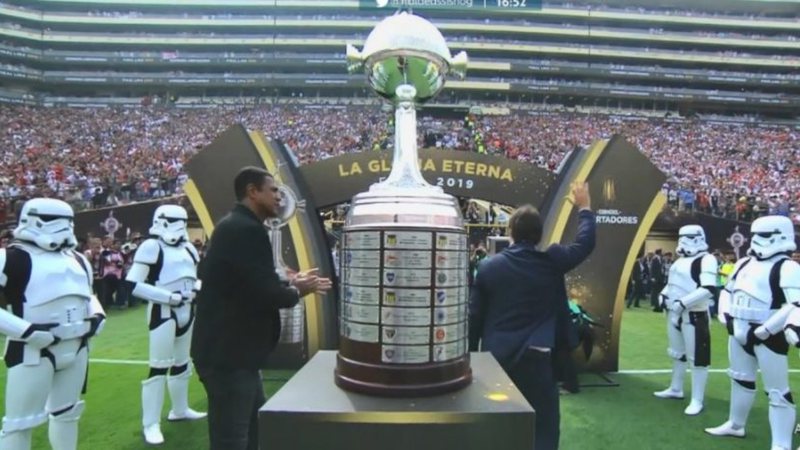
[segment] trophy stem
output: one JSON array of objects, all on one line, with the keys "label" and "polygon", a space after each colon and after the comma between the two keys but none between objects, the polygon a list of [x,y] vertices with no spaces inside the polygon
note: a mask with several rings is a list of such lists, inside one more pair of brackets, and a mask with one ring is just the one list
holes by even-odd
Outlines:
[{"label": "trophy stem", "polygon": [[395,111],[395,145],[391,172],[385,181],[375,186],[378,189],[391,187],[396,188],[435,188],[424,179],[420,171],[417,143],[417,135],[416,110],[413,101],[416,91],[414,87],[404,83],[397,88],[397,95],[400,99]]},{"label": "trophy stem", "polygon": [[[303,353],[305,313],[305,308],[303,298],[294,307],[286,309],[280,309],[279,313],[281,324],[281,330],[279,342],[300,347],[296,352]],[[276,272],[280,280],[285,283],[289,282],[287,266],[283,260],[282,253],[282,228],[280,219],[271,220],[269,225],[270,231],[270,237],[273,254],[273,260]]]},{"label": "trophy stem", "polygon": [[282,235],[281,228],[271,223],[270,228],[270,237],[273,253],[273,260],[276,272],[281,281],[288,281],[286,266],[282,258]]}]

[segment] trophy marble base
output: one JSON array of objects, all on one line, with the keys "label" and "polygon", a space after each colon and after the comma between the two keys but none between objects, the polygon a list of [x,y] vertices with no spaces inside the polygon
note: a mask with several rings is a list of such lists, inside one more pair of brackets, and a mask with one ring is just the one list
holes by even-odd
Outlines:
[{"label": "trophy marble base", "polygon": [[383,450],[434,449],[484,450],[497,447],[501,442],[503,450],[532,450],[534,438],[535,413],[490,353],[471,353],[473,382],[466,388],[450,394],[428,397],[399,399],[372,397],[343,390],[335,385],[333,374],[336,363],[336,351],[320,351],[260,409],[259,420],[260,446],[273,450],[314,450],[375,448]]},{"label": "trophy marble base", "polygon": [[337,359],[337,366],[335,370],[334,379],[336,385],[344,389],[362,394],[385,397],[424,397],[449,393],[467,387],[472,381],[469,354],[455,360],[444,363],[392,367],[384,365],[380,366],[353,361],[343,357],[340,350]]}]

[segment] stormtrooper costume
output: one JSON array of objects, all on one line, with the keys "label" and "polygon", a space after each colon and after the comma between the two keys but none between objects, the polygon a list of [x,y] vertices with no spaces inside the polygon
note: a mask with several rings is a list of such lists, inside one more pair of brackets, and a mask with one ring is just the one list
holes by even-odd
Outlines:
[{"label": "stormtrooper costume", "polygon": [[789,218],[780,216],[765,216],[754,221],[751,227],[751,246],[748,257],[738,261],[726,287],[720,296],[720,320],[727,325],[729,336],[729,354],[731,385],[731,400],[728,420],[722,425],[704,430],[711,435],[744,437],[747,418],[755,396],[756,371],[760,368],[764,386],[769,399],[769,418],[773,450],[792,448],[792,435],[795,424],[795,408],[788,382],[787,339],[782,334],[787,319],[800,300],[800,265],[790,260],[788,254],[796,249],[793,225]]},{"label": "stormtrooper costume", "polygon": [[127,281],[132,284],[131,295],[148,301],[147,312],[150,332],[149,349],[150,372],[147,379],[142,382],[143,434],[147,443],[158,444],[165,442],[159,426],[166,387],[170,395],[172,407],[168,416],[169,421],[201,419],[207,414],[195,411],[188,407],[188,387],[191,374],[190,359],[190,346],[194,315],[193,301],[199,288],[196,271],[199,256],[194,246],[189,243],[186,229],[187,214],[184,208],[176,205],[164,205],[156,208],[150,233],[153,237],[143,241],[136,251],[132,266],[127,275]]},{"label": "stormtrooper costume", "polygon": [[676,252],[680,257],[670,267],[667,284],[661,293],[662,308],[667,312],[668,355],[673,359],[672,381],[669,388],[654,393],[655,397],[664,398],[684,399],[683,385],[687,362],[691,363],[692,385],[691,401],[684,412],[688,415],[698,415],[703,409],[704,395],[710,361],[709,307],[716,291],[718,263],[715,257],[709,254],[704,231],[699,225],[686,225],[679,230],[679,240]]},{"label": "stormtrooper costume", "polygon": [[33,429],[49,420],[49,440],[53,450],[73,450],[77,448],[78,422],[85,405],[80,397],[87,375],[89,339],[100,331],[104,323],[105,314],[97,298],[92,295],[92,271],[88,260],[74,249],[77,243],[74,232],[72,208],[65,202],[53,199],[37,198],[26,202],[21,211],[19,223],[13,234],[15,239],[8,248],[0,250],[0,286],[10,308],[0,310],[0,331],[8,337],[5,352],[7,371],[5,410],[0,438],[0,450],[30,450]]}]

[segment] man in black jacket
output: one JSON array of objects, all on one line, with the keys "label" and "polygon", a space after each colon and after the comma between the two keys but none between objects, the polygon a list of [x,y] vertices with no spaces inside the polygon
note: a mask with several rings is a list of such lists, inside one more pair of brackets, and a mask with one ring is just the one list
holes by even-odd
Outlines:
[{"label": "man in black jacket", "polygon": [[533,206],[525,205],[517,209],[508,221],[513,244],[480,264],[470,296],[469,334],[470,350],[477,350],[479,340],[483,351],[490,351],[536,412],[535,450],[554,450],[558,448],[560,433],[559,397],[553,369],[553,354],[559,343],[559,338],[567,334],[565,328],[569,315],[565,275],[588,257],[595,246],[595,216],[591,210],[588,185],[573,186],[574,203],[578,210],[578,231],[575,241],[568,245],[552,244],[542,251],[539,246],[542,235],[543,223],[538,211]]},{"label": "man in black jacket", "polygon": [[316,292],[324,292],[330,288],[330,280],[316,276],[315,270],[296,274],[289,285],[282,284],[276,273],[269,236],[263,221],[278,214],[281,196],[272,176],[265,170],[253,167],[244,167],[233,181],[238,204],[218,223],[211,237],[207,253],[199,269],[202,288],[196,300],[197,312],[191,352],[197,372],[207,392],[210,450],[254,450],[258,448],[258,431],[257,414],[265,399],[259,370],[278,341],[280,334],[279,309],[295,307],[301,297]]},{"label": "man in black jacket", "polygon": [[651,292],[650,290],[651,304],[654,312],[663,312],[662,306],[660,303],[659,296],[666,283],[666,276],[664,272],[664,268],[661,249],[657,249],[655,252],[655,256],[651,259],[649,272],[650,274]]}]

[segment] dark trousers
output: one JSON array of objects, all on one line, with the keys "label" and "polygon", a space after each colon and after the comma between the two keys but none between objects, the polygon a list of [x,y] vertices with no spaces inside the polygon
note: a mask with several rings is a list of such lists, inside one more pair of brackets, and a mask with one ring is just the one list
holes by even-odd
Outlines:
[{"label": "dark trousers", "polygon": [[554,369],[557,381],[561,383],[562,388],[571,393],[578,393],[580,389],[577,369],[572,355],[572,351],[566,348],[556,349],[554,356]]},{"label": "dark trousers", "polygon": [[715,291],[714,296],[714,300],[710,306],[710,311],[711,317],[716,317],[718,312],[718,309],[720,294],[724,286],[720,287]]},{"label": "dark trousers", "polygon": [[113,275],[107,275],[102,278],[102,291],[101,302],[104,307],[109,307],[115,303],[115,295],[117,295],[120,284],[120,279]]},{"label": "dark trousers", "polygon": [[640,299],[644,297],[644,287],[643,283],[639,282],[634,282],[630,290],[631,291],[626,303],[627,307],[635,306],[636,308],[640,307]]},{"label": "dark trousers", "polygon": [[660,305],[659,299],[659,295],[664,288],[664,284],[656,282],[654,282],[651,287],[650,298],[652,308],[657,311],[661,311],[662,309]]},{"label": "dark trousers", "polygon": [[507,371],[508,375],[535,411],[536,415],[535,441],[534,450],[554,450],[558,449],[560,434],[560,416],[559,395],[553,369],[553,362],[551,353],[529,349],[524,354],[520,361],[513,367]]},{"label": "dark trousers", "polygon": [[258,410],[266,402],[261,377],[259,370],[227,369],[197,366],[196,370],[207,394],[208,402],[208,421],[210,450],[258,450]]}]

